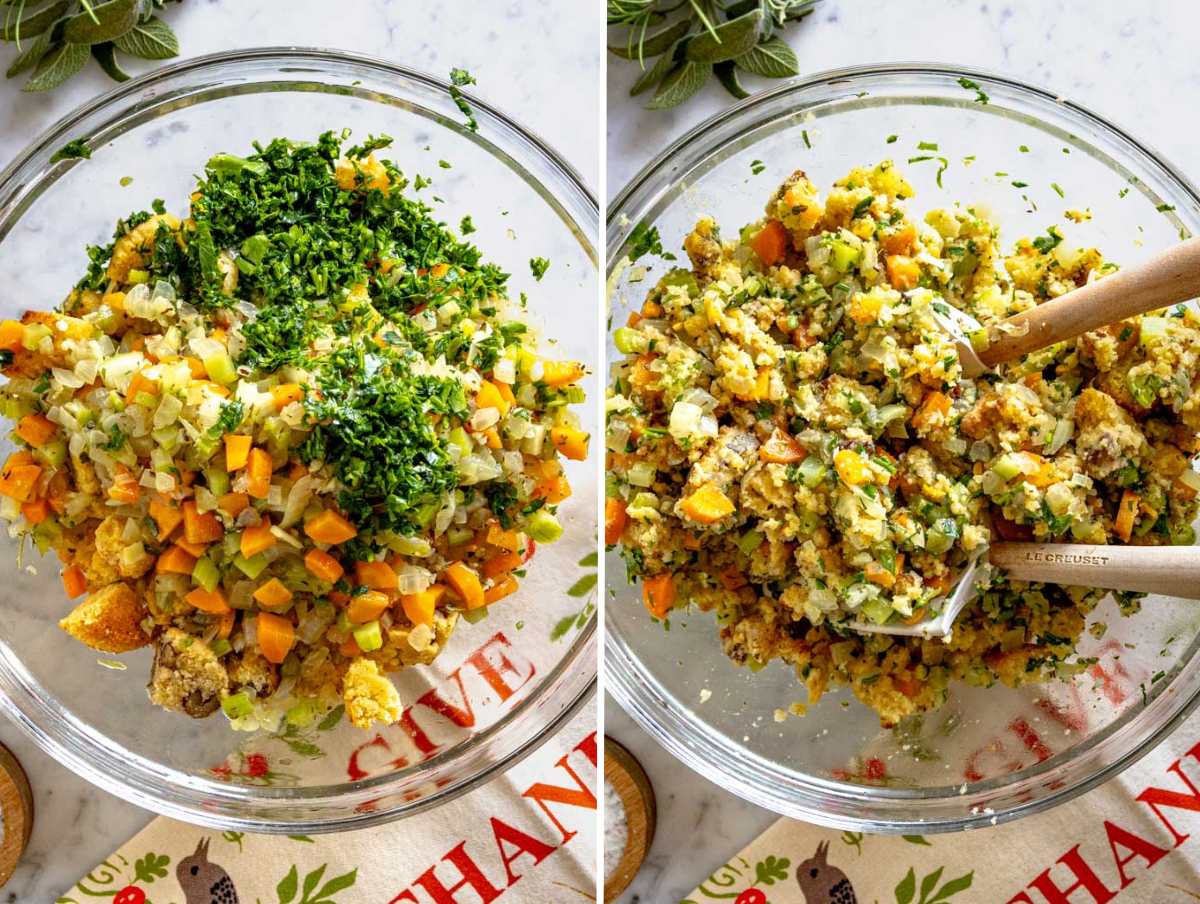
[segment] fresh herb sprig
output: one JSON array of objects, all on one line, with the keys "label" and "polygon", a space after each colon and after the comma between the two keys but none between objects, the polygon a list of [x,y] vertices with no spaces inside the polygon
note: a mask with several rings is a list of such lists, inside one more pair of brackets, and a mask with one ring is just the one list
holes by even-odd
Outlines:
[{"label": "fresh herb sprig", "polygon": [[0,0],[0,40],[14,45],[17,54],[5,72],[7,79],[30,73],[23,90],[32,92],[53,90],[84,69],[91,57],[112,80],[125,81],[130,77],[121,66],[119,55],[148,60],[163,60],[179,55],[179,42],[171,27],[155,14],[169,2],[183,2],[175,0]]},{"label": "fresh herb sprig", "polygon": [[695,94],[713,75],[734,98],[749,96],[739,82],[739,73],[745,72],[767,78],[786,78],[800,73],[798,58],[780,35],[788,24],[806,18],[821,0],[607,0],[607,24],[618,29],[622,40],[608,48],[615,55],[638,63],[643,71],[630,90],[632,97],[655,88],[649,109],[664,109],[677,106]]}]

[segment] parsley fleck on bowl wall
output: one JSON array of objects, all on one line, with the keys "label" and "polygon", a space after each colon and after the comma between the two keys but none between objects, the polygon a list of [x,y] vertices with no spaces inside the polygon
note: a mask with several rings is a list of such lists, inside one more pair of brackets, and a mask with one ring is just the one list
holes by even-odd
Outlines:
[{"label": "parsley fleck on bowl wall", "polygon": [[[1097,663],[1072,679],[1021,688],[954,686],[944,708],[906,721],[895,731],[881,731],[877,716],[844,689],[828,693],[802,717],[776,723],[773,714],[806,697],[794,671],[777,661],[756,673],[725,658],[712,615],[676,608],[667,631],[651,620],[617,553],[607,556],[606,687],[626,710],[673,755],[730,791],[784,815],[849,830],[906,833],[951,831],[1011,820],[1067,800],[1117,774],[1160,741],[1200,701],[1200,609],[1185,600],[1148,596],[1139,615],[1122,619],[1110,597],[1088,619],[1109,625],[1102,639],[1085,633],[1080,650]],[[700,215],[712,215],[727,234],[759,219],[770,194],[792,171],[802,168],[823,192],[852,168],[893,158],[914,185],[913,214],[959,202],[983,206],[1000,226],[1004,247],[1058,224],[1070,244],[1099,247],[1115,263],[1133,263],[1200,230],[1200,195],[1185,178],[1144,145],[1094,114],[1047,92],[987,73],[918,64],[897,64],[826,72],[757,95],[700,125],[644,168],[610,205],[607,223],[612,325],[620,327],[671,262],[647,255],[634,268],[619,268],[641,224],[657,227],[666,253],[676,252]],[[1076,224],[1064,215],[1067,209],[1091,209],[1092,219]],[[608,361],[620,359],[610,337]]]},{"label": "parsley fleck on bowl wall", "polygon": [[[8,544],[0,561],[4,584],[0,621],[0,705],[51,756],[111,793],[164,815],[222,828],[297,834],[360,828],[423,811],[481,784],[530,752],[567,720],[592,691],[596,673],[595,619],[589,598],[567,594],[576,580],[594,572],[596,473],[588,461],[567,468],[574,494],[558,509],[565,531],[558,543],[539,545],[520,590],[476,624],[461,623],[435,665],[408,669],[394,677],[411,718],[377,732],[359,732],[343,721],[275,734],[236,734],[221,715],[200,721],[157,709],[145,697],[151,648],[120,657],[125,669],[102,668],[100,655],[61,633],[56,622],[73,607],[62,591],[57,560]],[[476,229],[470,239],[508,274],[511,293],[527,293],[531,322],[541,330],[544,355],[585,361],[594,371],[597,341],[592,317],[567,316],[571,303],[591,311],[597,278],[598,205],[574,171],[535,135],[466,92],[480,129],[471,133],[443,80],[380,61],[322,50],[258,49],[199,58],[131,81],[63,119],[31,144],[0,176],[0,317],[58,305],[86,267],[85,245],[108,242],[114,220],[161,197],[170,210],[185,209],[194,176],[215,152],[247,153],[254,140],[312,139],[324,130],[350,128],[356,140],[383,133],[396,139],[388,154],[406,174],[433,178],[420,195],[447,224],[470,214]],[[51,162],[54,152],[73,139],[86,139],[92,159]],[[530,269],[535,257],[551,262],[539,282]],[[593,405],[580,412],[587,430],[595,432]],[[597,390],[594,373],[582,383],[591,398]]]}]

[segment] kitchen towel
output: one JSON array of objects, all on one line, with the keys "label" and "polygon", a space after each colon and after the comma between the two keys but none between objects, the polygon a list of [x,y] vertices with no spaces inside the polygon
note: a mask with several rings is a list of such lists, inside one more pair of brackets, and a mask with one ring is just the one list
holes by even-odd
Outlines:
[{"label": "kitchen towel", "polygon": [[58,904],[110,901],[114,904],[471,904],[481,901],[503,904],[569,904],[574,901],[594,901],[597,843],[598,746],[594,697],[557,735],[516,766],[484,786],[434,810],[384,826],[349,833],[308,836],[254,835],[202,828],[164,818],[156,819],[58,898]]},{"label": "kitchen towel", "polygon": [[1151,753],[1114,780],[1064,805],[1015,822],[956,834],[893,836],[841,832],[783,818],[699,885],[681,904],[1042,904],[1186,904],[1200,900],[1200,840],[1190,837],[1200,831],[1200,716],[1193,716]]}]

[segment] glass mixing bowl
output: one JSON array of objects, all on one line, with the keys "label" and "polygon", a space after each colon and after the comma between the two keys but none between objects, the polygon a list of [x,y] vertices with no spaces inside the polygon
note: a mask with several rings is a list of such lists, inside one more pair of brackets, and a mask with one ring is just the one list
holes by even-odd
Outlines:
[{"label": "glass mixing bowl", "polygon": [[[607,557],[606,686],[625,709],[677,758],[740,797],[785,815],[844,829],[912,833],[956,830],[1018,818],[1062,802],[1115,775],[1160,741],[1200,700],[1200,671],[1193,660],[1200,644],[1200,610],[1193,601],[1148,597],[1139,616],[1122,619],[1110,599],[1091,616],[1110,625],[1102,641],[1084,634],[1083,653],[1100,657],[1096,666],[1073,680],[1019,689],[954,687],[947,706],[890,732],[845,689],[826,695],[802,717],[777,724],[773,712],[805,697],[793,670],[777,661],[755,675],[723,657],[712,615],[677,610],[667,632],[651,621],[615,552]],[[746,100],[693,130],[649,164],[612,203],[608,219],[609,275],[615,277],[610,321],[620,327],[665,266],[651,256],[624,272],[616,270],[636,225],[657,226],[667,252],[675,252],[701,213],[713,215],[727,234],[761,217],[768,195],[792,170],[803,169],[822,190],[854,167],[893,158],[915,184],[914,212],[959,201],[986,206],[999,223],[1005,245],[1059,223],[1068,242],[1102,248],[1110,259],[1129,264],[1200,229],[1200,200],[1194,187],[1143,144],[1070,101],[1003,77],[944,67],[905,64],[838,70],[788,84]],[[1077,226],[1063,216],[1065,209],[1091,209],[1092,219]]]},{"label": "glass mixing bowl", "polygon": [[[462,623],[436,664],[395,676],[403,701],[412,705],[405,723],[366,733],[343,724],[280,735],[234,733],[220,716],[197,721],[150,706],[144,688],[152,658],[148,649],[122,657],[126,672],[99,667],[96,654],[60,632],[55,623],[70,609],[58,579],[58,561],[25,551],[25,568],[17,566],[15,543],[0,554],[0,703],[52,757],[103,788],[158,813],[222,828],[295,834],[363,827],[420,811],[467,791],[517,761],[554,732],[592,691],[596,673],[595,618],[566,589],[588,569],[578,562],[595,549],[595,469],[575,463],[568,473],[576,494],[562,505],[565,537],[539,549],[520,592],[476,625]],[[555,341],[555,355],[594,363],[597,344],[593,318],[565,317],[566,303],[593,311],[597,273],[598,206],[578,175],[541,140],[485,103],[470,99],[480,129],[469,131],[444,82],[388,63],[318,50],[266,49],[227,53],[168,67],[122,86],[61,121],[29,146],[0,176],[0,317],[16,317],[26,308],[57,305],[86,267],[85,244],[107,242],[115,219],[162,197],[170,210],[185,209],[194,176],[214,152],[248,153],[252,141],[282,136],[301,139],[349,126],[358,141],[372,134],[390,134],[396,142],[388,153],[406,173],[434,179],[421,195],[450,224],[470,213],[483,254],[511,274],[510,289],[528,292],[531,315]],[[88,140],[92,159],[49,162],[56,150],[76,137]],[[540,284],[530,274],[529,260],[539,255],[553,262]],[[593,406],[585,406],[586,429],[594,429]],[[585,386],[593,399],[597,381],[590,376]]]}]

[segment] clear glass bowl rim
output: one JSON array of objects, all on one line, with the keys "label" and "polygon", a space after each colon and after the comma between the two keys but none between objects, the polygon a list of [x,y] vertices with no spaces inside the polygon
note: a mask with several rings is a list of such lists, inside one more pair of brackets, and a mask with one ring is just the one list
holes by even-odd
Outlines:
[{"label": "clear glass bowl rim", "polygon": [[[391,773],[332,785],[260,787],[228,783],[177,770],[100,742],[104,739],[67,714],[51,706],[7,643],[0,639],[0,708],[49,756],[106,791],[159,814],[210,827],[265,833],[310,834],[366,828],[424,812],[470,791],[513,766],[561,729],[595,691],[597,666],[597,618],[594,614],[559,662],[545,674],[538,688],[498,720],[459,744],[422,762]],[[225,81],[246,84],[237,67],[274,66],[275,80],[299,81],[303,72],[318,69],[328,76],[334,69],[394,80],[401,97],[406,81],[449,98],[451,84],[427,73],[373,57],[324,48],[285,46],[242,49],[205,55],[163,67],[126,82],[66,114],[30,142],[0,174],[0,218],[46,181],[57,164],[49,163],[49,156],[95,117],[87,137],[100,136],[145,105],[156,106],[174,89],[189,93],[214,89]],[[485,134],[471,136],[494,156],[513,161],[555,202],[560,217],[569,223],[593,261],[598,257],[594,242],[599,232],[599,203],[576,170],[540,136],[470,92],[462,90]],[[440,781],[447,783],[421,798],[373,810],[377,798],[399,783]],[[539,709],[559,708],[543,722]],[[305,816],[295,817],[296,807],[303,807]]]},{"label": "clear glass bowl rim", "polygon": [[[1143,708],[1134,707],[1081,744],[1017,773],[965,785],[965,791],[934,788],[914,789],[868,786],[799,774],[739,748],[735,742],[693,718],[686,706],[675,706],[655,684],[652,673],[625,644],[613,619],[621,595],[608,594],[604,632],[605,689],[650,736],[682,763],[737,796],[779,814],[838,829],[890,834],[953,832],[1011,821],[1062,804],[1116,776],[1164,740],[1200,703],[1200,635],[1194,639],[1170,682],[1160,682],[1148,695]],[[613,197],[606,212],[606,275],[609,279],[633,230],[663,198],[673,194],[683,174],[692,173],[719,150],[760,126],[806,107],[805,93],[836,86],[847,93],[879,87],[879,79],[907,79],[905,87],[950,88],[949,81],[966,77],[1022,105],[1021,113],[1046,125],[1038,110],[1063,109],[1077,125],[1095,130],[1168,183],[1193,235],[1200,229],[1200,192],[1186,177],[1143,142],[1082,105],[1004,74],[967,67],[917,62],[900,62],[846,67],[822,71],[746,98],[701,122],[652,159]],[[988,807],[999,791],[1009,800],[1028,798],[998,811]],[[784,112],[774,108],[787,98],[796,98],[795,106]],[[609,553],[607,569],[619,560]]]}]

